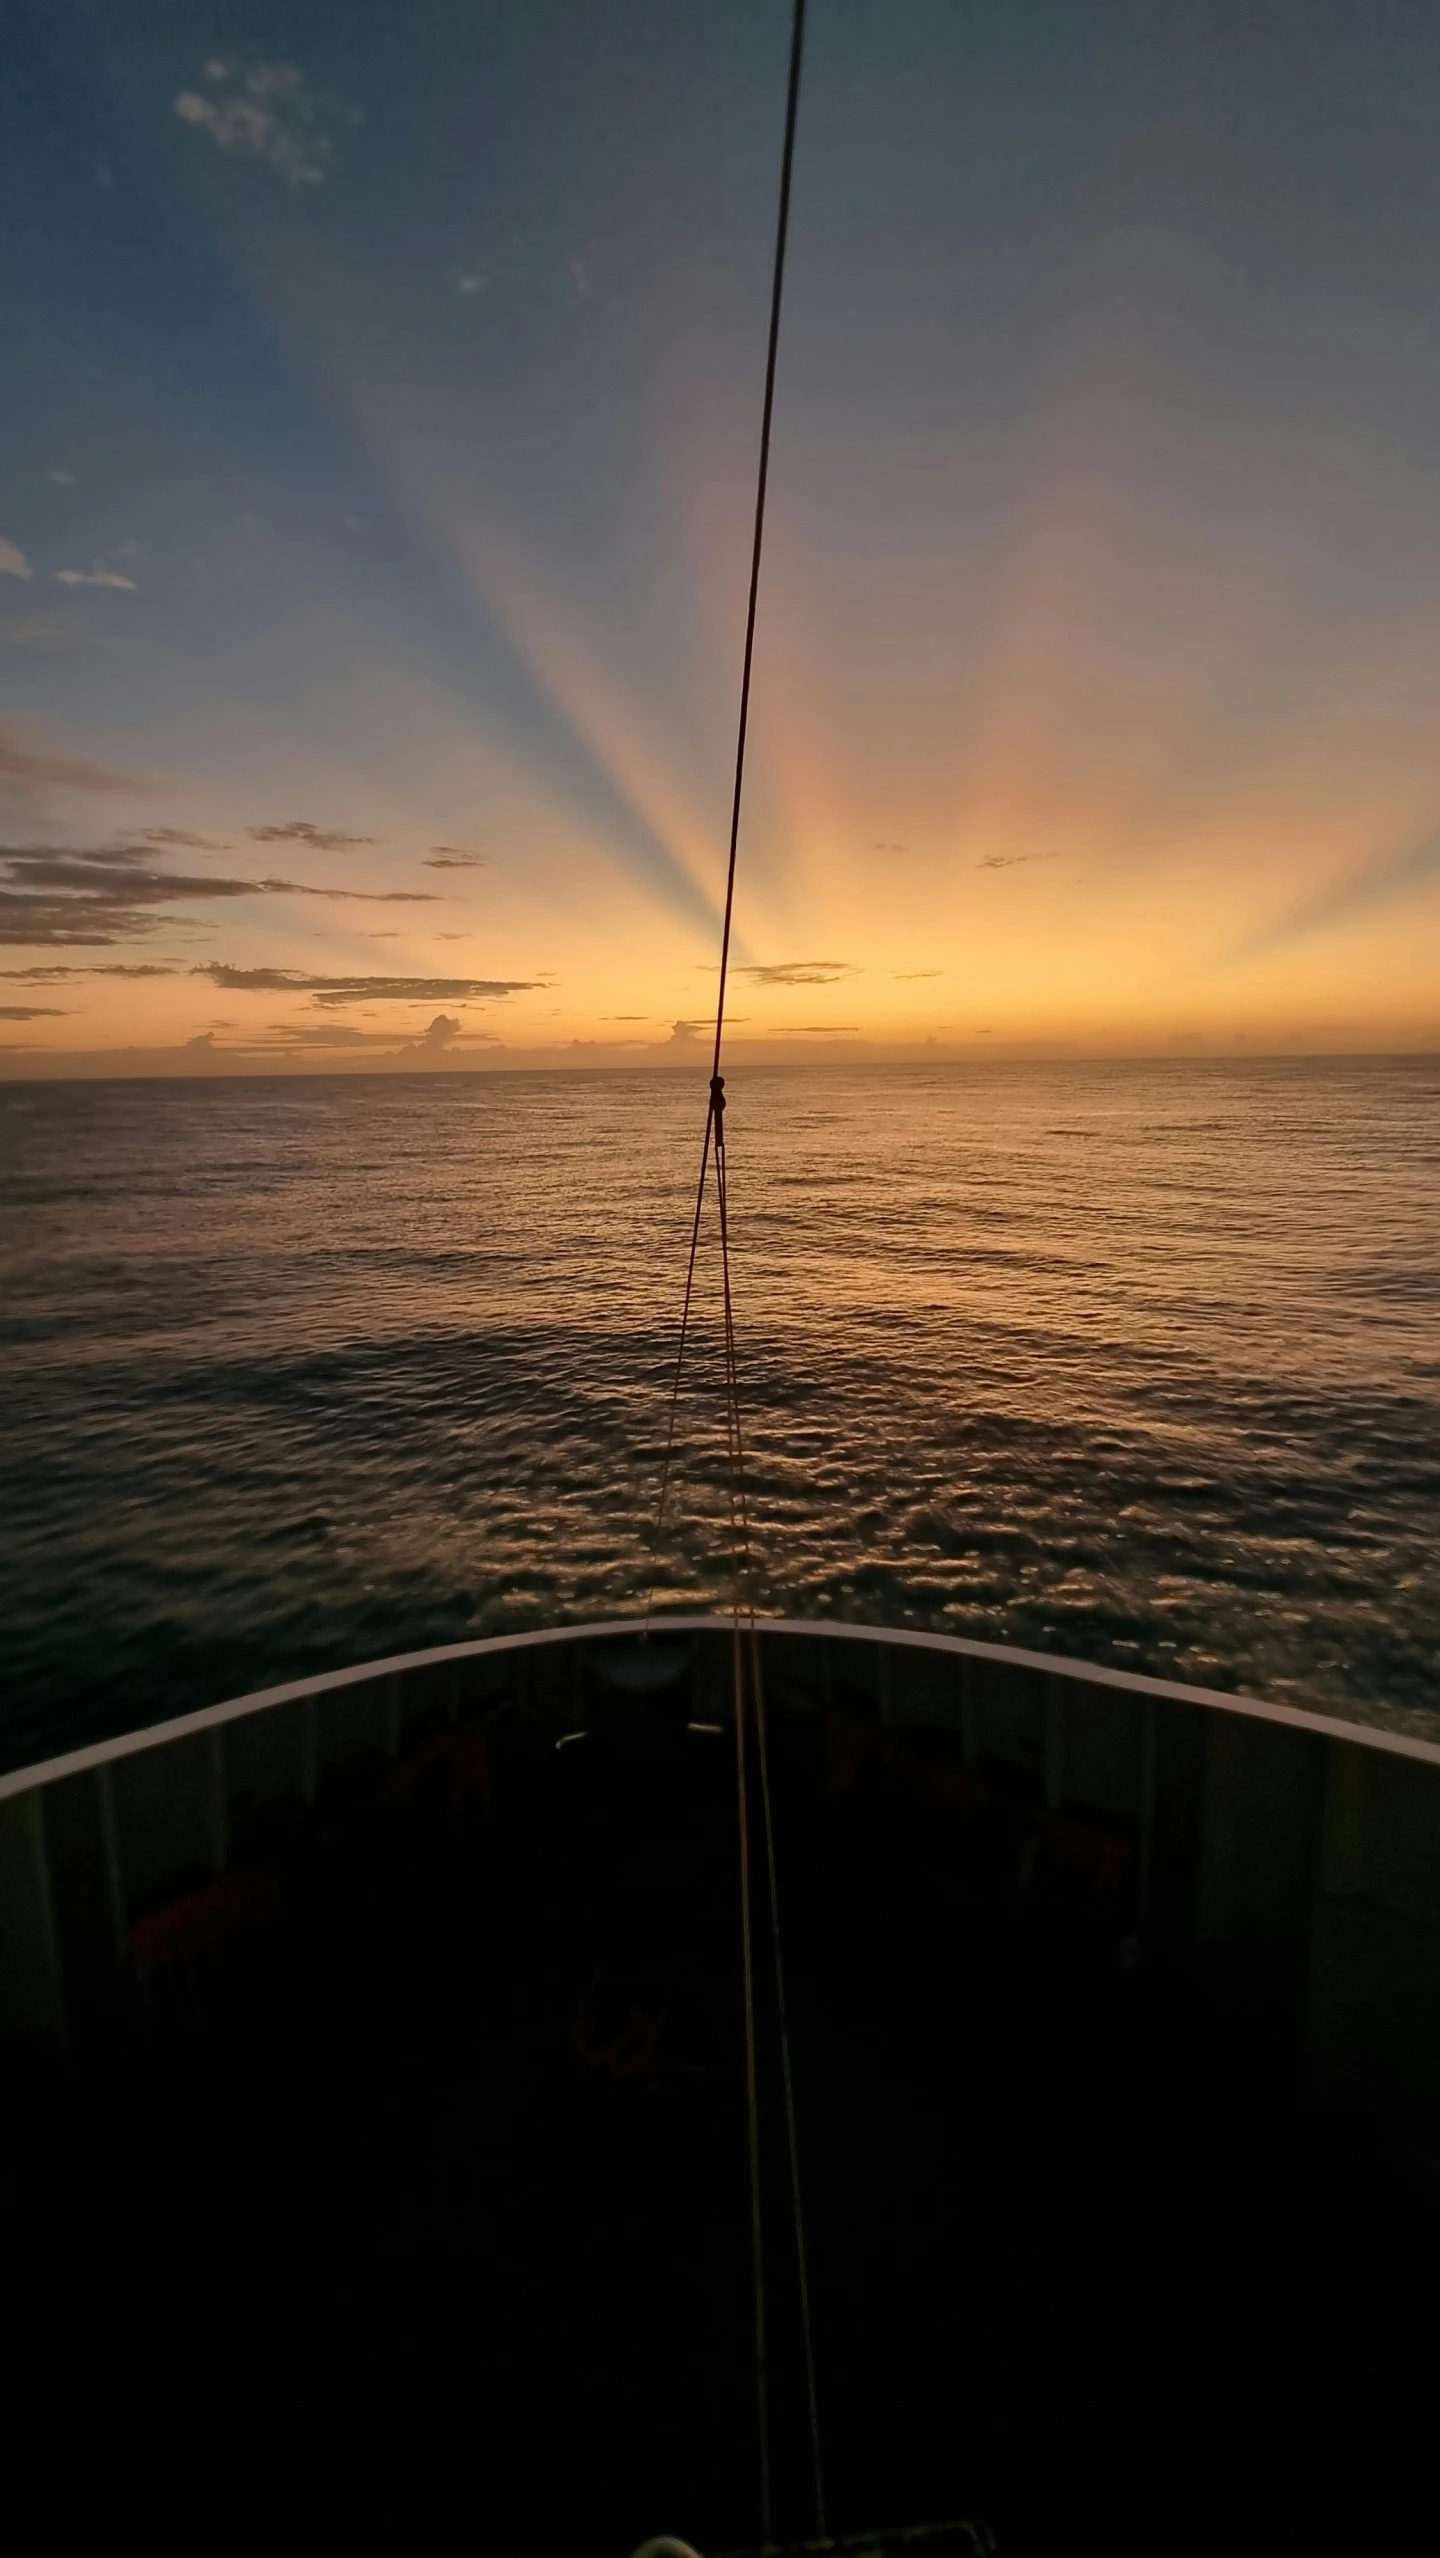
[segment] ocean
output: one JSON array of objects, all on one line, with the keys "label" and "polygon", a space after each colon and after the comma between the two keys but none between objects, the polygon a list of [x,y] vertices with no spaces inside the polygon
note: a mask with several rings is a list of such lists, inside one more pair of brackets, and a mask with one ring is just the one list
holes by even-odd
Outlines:
[{"label": "ocean", "polygon": [[[1430,1731],[1440,1730],[1440,1059],[737,1069],[726,1126],[756,1599],[764,1609],[938,1628]],[[3,1327],[0,1756],[9,1765],[295,1675],[474,1634],[663,1605],[725,1605],[732,1586],[721,1424],[716,1252],[707,1236],[680,1422],[672,1533],[652,1539],[705,1092],[696,1074],[641,1071],[0,1085],[0,1323]]]}]

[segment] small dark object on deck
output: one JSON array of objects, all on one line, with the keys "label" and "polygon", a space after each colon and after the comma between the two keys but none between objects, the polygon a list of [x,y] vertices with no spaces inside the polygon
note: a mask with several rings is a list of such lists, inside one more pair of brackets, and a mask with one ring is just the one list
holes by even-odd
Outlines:
[{"label": "small dark object on deck", "polygon": [[993,2558],[995,2542],[986,2524],[961,2520],[949,2523],[906,2526],[779,2544],[726,2553],[726,2558],[892,2558],[892,2554],[922,2549],[938,2558]]}]

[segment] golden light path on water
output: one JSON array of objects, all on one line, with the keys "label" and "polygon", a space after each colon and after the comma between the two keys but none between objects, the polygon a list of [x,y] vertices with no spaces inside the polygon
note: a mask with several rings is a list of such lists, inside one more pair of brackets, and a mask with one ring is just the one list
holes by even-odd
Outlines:
[{"label": "golden light path on water", "polygon": [[[1424,1060],[738,1073],[730,1113],[741,1358],[763,1606],[937,1627],[1356,1713],[1433,1717],[1440,1617],[1431,1525],[1439,1486],[1435,1341],[1440,1068]],[[661,1603],[724,1603],[728,1588],[713,1265],[703,1264],[696,1362],[684,1407],[676,1538],[657,1556],[651,1545],[703,1077],[635,1074],[44,1086],[0,1095],[0,1302],[7,1380],[0,1605],[7,1646],[4,1752],[10,1759],[317,1668],[487,1631]]]}]

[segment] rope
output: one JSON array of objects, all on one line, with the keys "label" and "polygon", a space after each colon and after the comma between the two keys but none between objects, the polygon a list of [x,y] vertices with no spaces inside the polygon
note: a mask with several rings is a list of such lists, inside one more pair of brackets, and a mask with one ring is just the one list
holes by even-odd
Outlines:
[{"label": "rope", "polygon": [[748,1809],[745,1764],[741,1614],[747,1617],[768,1883],[779,2046],[780,2052],[818,2534],[825,2537],[824,2487],[802,2203],[788,2009],[785,1982],[760,1644],[749,1580],[749,1517],[729,1253],[728,1186],[722,1099],[714,1112],[716,1185],[722,1262],[727,1420],[727,1448],[734,1574],[734,1682],[740,1810],[740,1854],[746,2007],[747,2093],[749,2101],[762,2479],[762,2538],[770,2538],[768,2416],[766,2408],[763,2241],[759,2180],[759,2131],[755,2063]]},{"label": "rope", "polygon": [[823,2541],[826,2531],[823,2475],[804,2230],[789,2029],[781,1940],[779,1904],[759,1639],[751,1617],[752,1671],[768,1874],[775,1981],[799,2290],[805,2360],[813,2478],[818,2536]]},{"label": "rope", "polygon": [[755,1702],[755,1731],[769,1883],[769,1901],[818,2526],[824,2536],[824,2500],[772,1814],[758,1635],[750,1579],[750,1530],[730,1266],[724,1080],[721,1069],[780,327],[807,0],[794,0],[725,890],[712,1067],[656,1522],[657,1545],[663,1529],[674,1456],[679,1399],[688,1338],[707,1181],[713,1159],[723,1287],[726,1462],[732,1559],[733,1675],[745,2030],[745,2055],[755,2318],[757,2413],[763,2541],[770,2543],[772,2524],[764,2251],[754,1980],[743,1620],[748,1620]]},{"label": "rope", "polygon": [[[718,1076],[712,1090],[710,1121],[714,1131],[715,1178],[722,1265],[727,1466],[732,1556],[732,1653],[745,2032],[745,2044],[762,2540],[769,2543],[772,2528],[763,2224],[756,2041],[749,1824],[749,1783],[746,1758],[742,1607],[748,1598],[749,1524],[730,1271],[723,1089]],[[748,1611],[753,1635],[753,1607]]]},{"label": "rope", "polygon": [[707,1115],[689,1252],[679,1340],[669,1413],[666,1443],[656,1521],[655,1540],[657,1546],[663,1534],[666,1506],[672,1466],[681,1381],[687,1341],[714,1117],[713,1094]]},{"label": "rope", "polygon": [[712,1076],[719,1075],[732,922],[759,581],[764,529],[773,407],[806,10],[806,0],[794,0],[791,46],[760,444],[758,477],[741,688]]},{"label": "rope", "polygon": [[741,1630],[738,1614],[734,1626],[733,1669],[745,2020],[745,2050],[754,2295],[754,2317],[762,2541],[771,2539],[771,2490],[769,2449],[768,2382],[753,1961],[749,1867],[749,1829]]},{"label": "rope", "polygon": [[760,573],[763,547],[775,387],[807,0],[794,0],[769,324],[730,827],[711,1083],[689,1252],[680,1337],[677,1351],[656,1525],[656,1543],[662,1533],[673,1458],[676,1424],[712,1135],[718,1151],[723,1142],[724,1083],[720,1072],[733,917]]}]

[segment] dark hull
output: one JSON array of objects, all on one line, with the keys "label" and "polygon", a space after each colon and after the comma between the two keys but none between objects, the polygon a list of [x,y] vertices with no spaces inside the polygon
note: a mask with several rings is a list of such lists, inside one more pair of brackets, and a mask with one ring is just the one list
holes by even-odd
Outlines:
[{"label": "dark hull", "polygon": [[[624,2551],[662,2527],[713,2550],[757,2538],[756,2439],[728,1634],[658,1628],[648,1651],[601,1637],[470,1653],[279,1702],[11,1792],[4,1814],[13,2037],[7,2110],[16,2319],[61,2336],[125,2337],[124,2378],[245,2408],[257,2387],[310,2424],[245,2424],[246,2468],[279,2495],[288,2476],[397,2504],[410,2540],[446,2537],[462,2512],[471,2546]],[[1404,2475],[1404,2371],[1375,2355],[1435,2273],[1428,2144],[1435,2084],[1432,1946],[1419,1903],[1440,1769],[1389,1744],[955,1648],[897,1647],[769,1633],[764,1649],[822,2423],[833,2526],[984,2513],[1006,2550],[1294,2548],[1330,2527],[1358,2474],[1375,2516]],[[776,2533],[813,2530],[792,2227],[763,1926],[759,2009]]]}]

